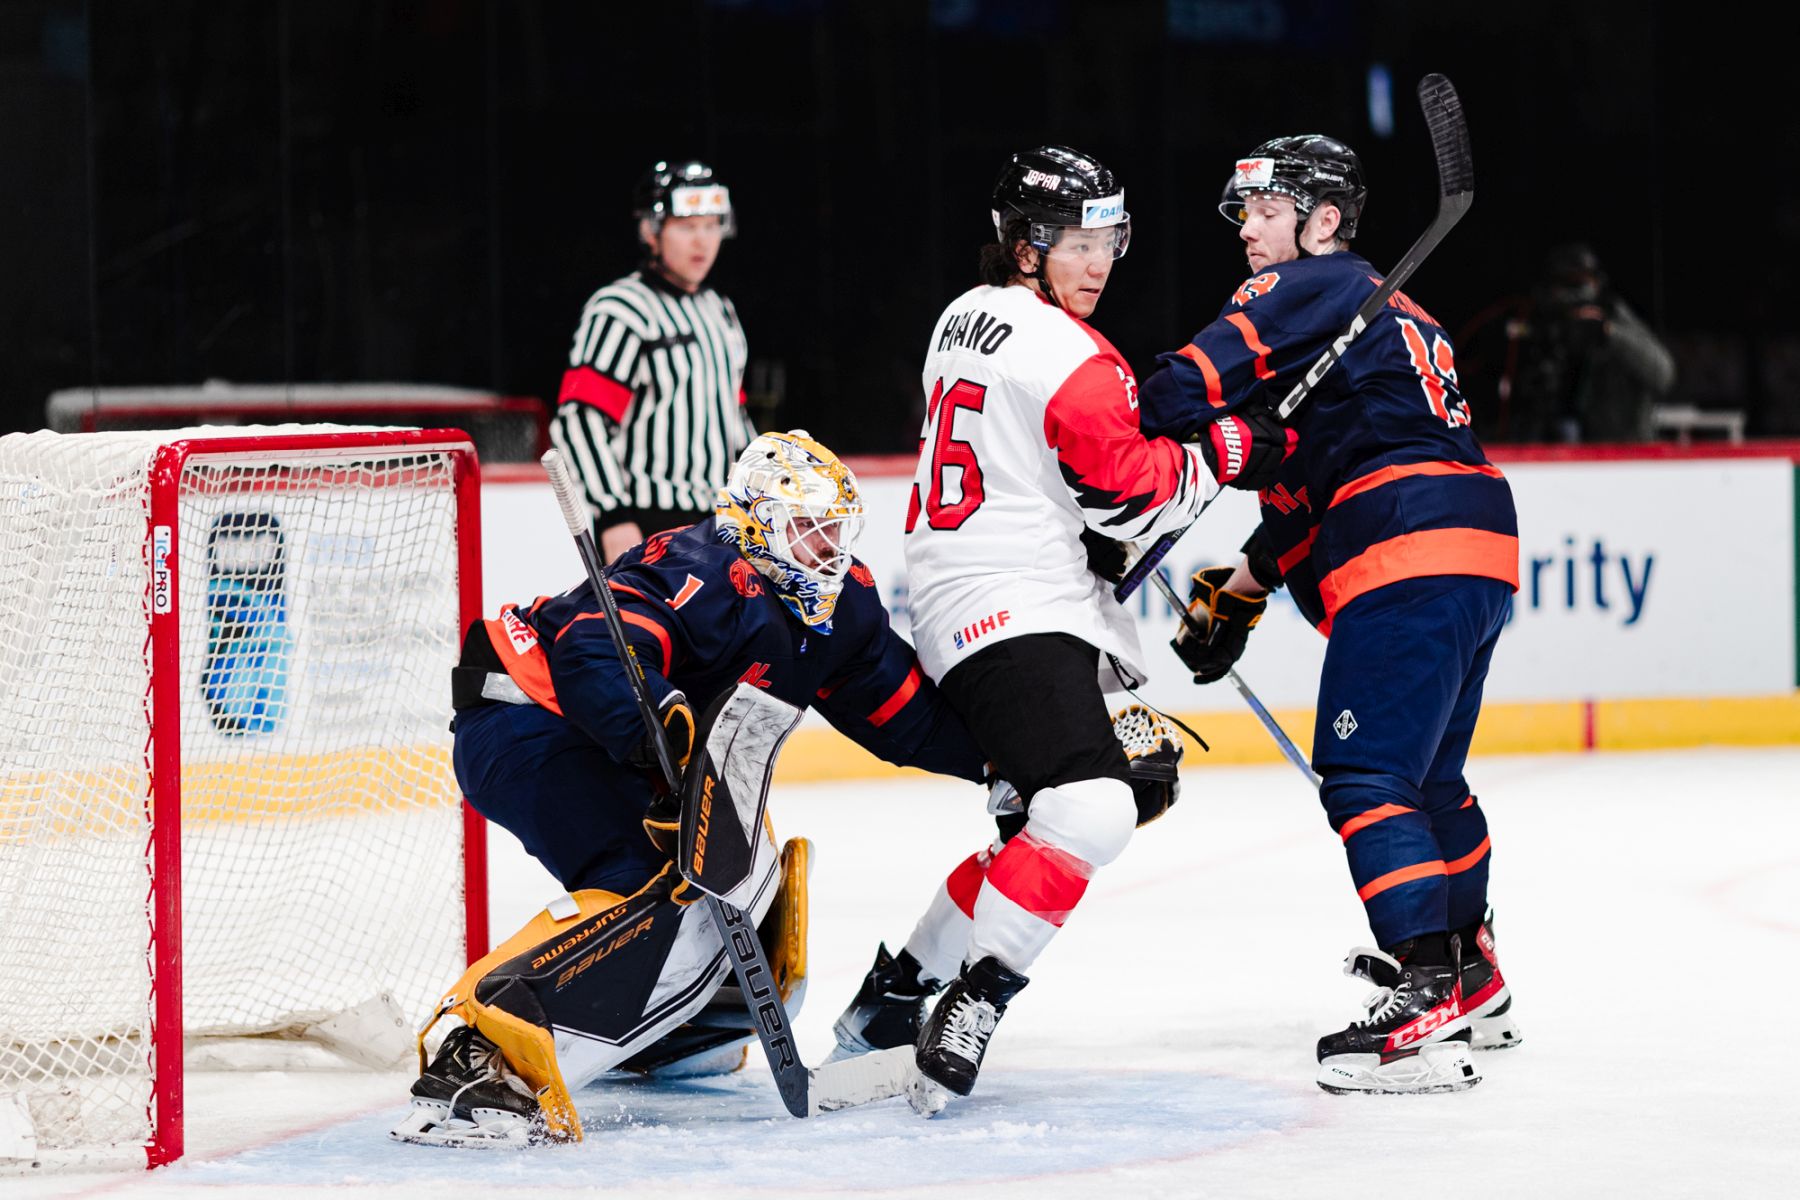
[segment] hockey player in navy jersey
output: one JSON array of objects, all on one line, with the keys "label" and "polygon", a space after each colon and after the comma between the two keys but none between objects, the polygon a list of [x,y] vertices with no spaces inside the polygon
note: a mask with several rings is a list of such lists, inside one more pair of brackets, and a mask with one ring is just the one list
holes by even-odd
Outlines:
[{"label": "hockey player in navy jersey", "polygon": [[[610,1068],[695,1072],[736,1068],[755,1031],[736,989],[717,932],[670,862],[679,813],[660,789],[655,753],[592,586],[588,581],[470,626],[454,678],[454,764],[459,783],[473,807],[514,834],[569,892],[469,970],[444,999],[438,1014],[461,1018],[413,1088],[413,1108],[394,1135],[403,1140],[455,1145],[579,1139],[581,1129],[568,1094]],[[641,663],[676,756],[684,763],[695,739],[695,714],[746,682],[795,707],[816,707],[840,732],[888,761],[981,782],[985,757],[919,667],[912,646],[892,631],[869,570],[850,553],[864,519],[854,479],[843,462],[801,432],[761,435],[742,453],[707,520],[649,538],[606,568],[628,642]],[[794,838],[778,851],[769,829],[752,871],[763,883],[752,904],[782,996],[796,1009],[803,978],[808,842]]]},{"label": "hockey player in navy jersey", "polygon": [[[1330,1091],[1416,1092],[1461,1089],[1481,1078],[1467,1050],[1516,1044],[1508,991],[1495,961],[1487,891],[1490,849],[1486,821],[1462,774],[1489,663],[1518,580],[1518,546],[1511,490],[1472,434],[1450,340],[1427,310],[1399,292],[1297,410],[1298,449],[1260,492],[1262,519],[1238,564],[1203,569],[1193,577],[1189,607],[1211,618],[1205,641],[1181,629],[1174,646],[1201,684],[1220,679],[1238,658],[1273,589],[1285,585],[1304,616],[1329,638],[1319,691],[1313,750],[1326,814],[1342,841],[1379,950],[1352,950],[1345,969],[1378,985],[1365,1018],[1319,1041],[1320,1085]],[[1214,320],[1140,388],[1145,429],[1184,438],[1221,414],[1267,408],[1299,381],[1378,285],[1381,274],[1349,249],[1367,196],[1360,162],[1350,148],[1328,136],[1304,135],[1269,140],[1236,163],[1219,208],[1239,229],[1251,272]]]}]

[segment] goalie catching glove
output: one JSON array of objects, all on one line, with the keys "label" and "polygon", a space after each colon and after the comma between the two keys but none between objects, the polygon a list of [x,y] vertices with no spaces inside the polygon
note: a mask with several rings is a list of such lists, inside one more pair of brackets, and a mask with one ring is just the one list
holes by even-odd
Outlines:
[{"label": "goalie catching glove", "polygon": [[[1194,674],[1194,681],[1199,684],[1212,683],[1224,677],[1242,655],[1250,631],[1259,621],[1267,606],[1267,595],[1253,598],[1224,589],[1235,569],[1229,566],[1218,566],[1199,571],[1191,579],[1188,613],[1171,644],[1178,657]],[[1204,634],[1195,634],[1191,622],[1202,627]]]}]

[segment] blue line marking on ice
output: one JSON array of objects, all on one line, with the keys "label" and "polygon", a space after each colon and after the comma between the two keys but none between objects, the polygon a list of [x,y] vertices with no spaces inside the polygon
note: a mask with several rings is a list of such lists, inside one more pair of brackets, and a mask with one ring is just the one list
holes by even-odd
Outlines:
[{"label": "blue line marking on ice", "polygon": [[1306,1121],[1308,1094],[1242,1079],[1181,1072],[1105,1072],[1000,1069],[983,1074],[977,1093],[930,1121],[915,1116],[901,1099],[803,1120],[786,1117],[767,1079],[756,1074],[683,1081],[605,1080],[578,1095],[586,1139],[580,1145],[512,1150],[457,1150],[395,1143],[386,1134],[403,1108],[321,1129],[214,1161],[188,1164],[187,1181],[198,1186],[416,1184],[435,1177],[467,1185],[531,1183],[535,1187],[650,1184],[695,1187],[737,1185],[776,1191],[989,1182],[1091,1171],[1207,1154]]}]

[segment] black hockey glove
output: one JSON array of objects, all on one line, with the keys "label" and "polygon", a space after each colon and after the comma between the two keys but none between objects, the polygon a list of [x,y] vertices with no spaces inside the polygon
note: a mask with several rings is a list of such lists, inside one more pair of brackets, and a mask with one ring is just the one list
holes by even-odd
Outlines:
[{"label": "black hockey glove", "polygon": [[1198,443],[1208,466],[1220,484],[1245,490],[1259,490],[1272,482],[1282,464],[1293,454],[1298,442],[1298,432],[1282,425],[1272,411],[1252,403],[1236,414],[1220,418],[1200,427],[1189,440]]},{"label": "black hockey glove", "polygon": [[654,797],[642,820],[646,835],[659,852],[672,860],[678,850],[681,810],[680,794],[659,791]]},{"label": "black hockey glove", "polygon": [[1086,552],[1088,570],[1108,582],[1117,582],[1123,579],[1126,573],[1128,544],[1106,536],[1084,526],[1079,538]]},{"label": "black hockey glove", "polygon": [[1225,585],[1234,572],[1233,566],[1219,566],[1198,571],[1191,579],[1189,616],[1206,629],[1204,637],[1195,635],[1185,619],[1171,645],[1177,655],[1194,673],[1194,683],[1205,684],[1222,679],[1242,655],[1251,629],[1257,624],[1266,608],[1267,596],[1252,598],[1225,590]]}]

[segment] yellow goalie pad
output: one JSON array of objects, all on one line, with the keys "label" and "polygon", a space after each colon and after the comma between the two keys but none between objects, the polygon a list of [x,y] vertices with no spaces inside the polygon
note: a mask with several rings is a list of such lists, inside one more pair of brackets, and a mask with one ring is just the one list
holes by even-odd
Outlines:
[{"label": "yellow goalie pad", "polygon": [[[700,898],[700,893],[675,878],[672,863],[631,897],[600,890],[580,890],[536,914],[518,931],[470,967],[444,997],[418,1039],[421,1072],[425,1069],[425,1037],[440,1018],[452,1014],[496,1044],[508,1065],[533,1092],[541,1110],[548,1140],[578,1142],[582,1137],[579,1117],[559,1063],[552,1029],[476,997],[483,980],[523,958],[536,964],[567,954],[568,971],[581,971],[588,959],[602,958],[641,936],[648,936],[653,925]],[[808,885],[812,845],[806,838],[794,838],[782,847],[778,864],[778,888],[758,927],[779,995],[792,1009],[803,999],[807,971]],[[678,1041],[686,1025],[663,1037]],[[746,1013],[746,1036],[753,1036]]]}]

